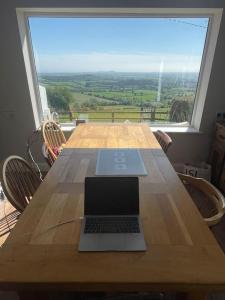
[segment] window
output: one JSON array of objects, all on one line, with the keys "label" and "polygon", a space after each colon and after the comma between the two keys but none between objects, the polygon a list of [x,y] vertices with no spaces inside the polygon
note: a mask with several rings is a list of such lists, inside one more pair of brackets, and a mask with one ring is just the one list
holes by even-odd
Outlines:
[{"label": "window", "polygon": [[123,122],[127,120],[134,122],[149,122],[149,124],[186,126],[193,125],[195,116],[199,115],[198,107],[202,93],[201,89],[207,51],[205,46],[210,32],[210,15],[205,13],[197,16],[186,15],[181,17],[169,15],[153,16],[140,15],[136,16],[120,15],[107,16],[103,15],[73,16],[45,16],[28,14],[27,24],[29,29],[31,48],[30,54],[33,59],[33,73],[36,73],[36,89],[41,105],[41,119],[46,118],[52,113],[57,113],[60,122],[65,123],[72,122],[76,119],[84,119],[97,122]]}]

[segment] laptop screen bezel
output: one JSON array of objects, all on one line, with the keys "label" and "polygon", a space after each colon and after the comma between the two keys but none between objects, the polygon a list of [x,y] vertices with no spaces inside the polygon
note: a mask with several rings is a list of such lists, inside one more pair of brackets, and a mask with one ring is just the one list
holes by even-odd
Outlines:
[{"label": "laptop screen bezel", "polygon": [[[109,216],[116,215],[139,215],[139,179],[137,176],[121,177],[123,176],[118,177],[112,176],[107,176],[98,177],[100,176],[96,177],[86,177],[85,179],[84,200],[84,215],[92,216],[93,215],[105,215],[103,216],[111,215]],[[135,199],[136,203],[132,203],[137,207],[128,207],[128,208],[127,212],[124,211],[115,213],[116,212],[110,213],[104,213],[99,209],[97,212],[95,207],[93,210],[88,207],[87,206],[88,201],[95,201],[94,197],[95,197],[90,189],[91,187],[92,189],[92,184],[97,184],[100,188],[104,189],[104,183],[108,182],[109,184],[111,180],[112,183],[112,188],[114,184],[115,189],[117,187],[115,186],[116,182],[127,184],[131,184],[132,186],[132,194],[128,194],[127,198],[132,197],[132,200]],[[108,190],[107,192],[106,190],[106,196],[107,194]],[[86,198],[90,197],[90,199]]]}]

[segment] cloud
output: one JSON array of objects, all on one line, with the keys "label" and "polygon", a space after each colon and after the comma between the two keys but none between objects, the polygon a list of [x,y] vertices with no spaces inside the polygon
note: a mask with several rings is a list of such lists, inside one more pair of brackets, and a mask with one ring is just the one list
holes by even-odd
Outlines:
[{"label": "cloud", "polygon": [[82,54],[78,54],[50,55],[52,54],[44,55],[39,55],[36,61],[38,72],[89,72],[106,71],[129,72],[198,72],[201,64],[201,57],[199,56],[184,55],[156,53],[141,53],[129,54],[107,53],[100,53],[92,52],[94,53]]}]

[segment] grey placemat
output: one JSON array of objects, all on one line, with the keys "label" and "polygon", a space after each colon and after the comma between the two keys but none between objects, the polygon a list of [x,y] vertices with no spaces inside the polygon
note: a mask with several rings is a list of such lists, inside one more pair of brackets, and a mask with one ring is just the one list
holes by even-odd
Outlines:
[{"label": "grey placemat", "polygon": [[144,163],[139,150],[135,149],[103,149],[98,151],[98,155],[96,167],[96,175],[111,176],[116,175],[120,176],[127,175],[134,175],[138,176],[142,175],[146,175],[148,174],[145,167]]}]

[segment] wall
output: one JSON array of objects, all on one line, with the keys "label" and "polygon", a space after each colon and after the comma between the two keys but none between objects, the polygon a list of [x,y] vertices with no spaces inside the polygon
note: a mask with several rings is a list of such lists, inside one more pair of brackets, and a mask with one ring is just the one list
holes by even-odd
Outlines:
[{"label": "wall", "polygon": [[[103,7],[182,7],[221,7],[225,8],[225,0],[162,0],[113,0],[104,1],[92,0],[82,0],[78,1],[72,0],[10,0],[0,2],[0,34],[1,38],[0,49],[0,137],[1,144],[0,153],[0,160],[11,154],[25,155],[27,137],[35,128],[30,98],[20,41],[15,8],[18,7],[72,7],[79,6],[86,7],[90,6]],[[225,49],[225,18],[223,17],[212,69],[201,126],[202,134],[189,134],[175,133],[171,134],[174,142],[169,154],[170,159],[175,162],[198,160],[205,160],[208,156],[211,137],[215,120],[216,112],[225,110],[225,61],[224,57]],[[36,151],[38,152],[40,143],[37,143]]]}]

